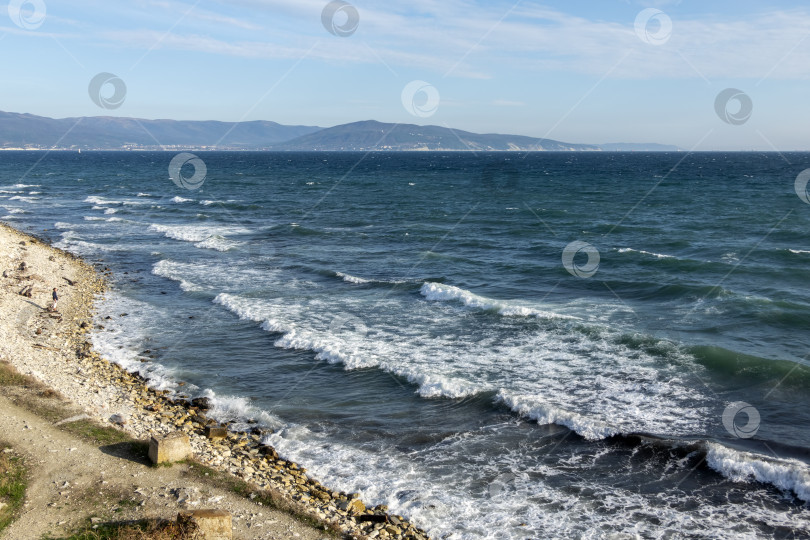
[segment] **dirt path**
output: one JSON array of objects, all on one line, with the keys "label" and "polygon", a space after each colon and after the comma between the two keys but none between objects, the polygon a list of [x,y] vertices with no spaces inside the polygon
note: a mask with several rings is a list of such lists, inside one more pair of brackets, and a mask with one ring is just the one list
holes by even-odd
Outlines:
[{"label": "dirt path", "polygon": [[133,520],[148,517],[174,518],[182,509],[217,508],[230,511],[234,519],[234,538],[285,539],[289,538],[320,539],[324,535],[288,515],[256,504],[225,489],[213,486],[193,471],[194,465],[178,464],[171,467],[151,467],[131,443],[121,443],[99,447],[88,443],[30,412],[13,404],[9,398],[0,396],[0,437],[24,457],[31,474],[22,514],[4,533],[4,539],[39,539],[46,535],[59,537],[87,523],[90,518],[100,522]]}]

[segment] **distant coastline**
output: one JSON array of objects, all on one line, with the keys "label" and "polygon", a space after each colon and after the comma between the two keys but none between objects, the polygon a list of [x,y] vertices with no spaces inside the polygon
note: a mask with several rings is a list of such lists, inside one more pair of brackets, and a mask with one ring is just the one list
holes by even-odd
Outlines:
[{"label": "distant coastline", "polygon": [[513,152],[584,151],[615,151],[674,152],[683,150],[676,146],[653,143],[625,143],[591,144],[573,143],[513,134],[479,134],[442,126],[386,123],[368,120],[324,128],[316,126],[284,125],[268,121],[235,122],[155,120],[120,117],[87,117],[56,119],[33,115],[0,111],[0,150],[135,151],[371,151]]}]

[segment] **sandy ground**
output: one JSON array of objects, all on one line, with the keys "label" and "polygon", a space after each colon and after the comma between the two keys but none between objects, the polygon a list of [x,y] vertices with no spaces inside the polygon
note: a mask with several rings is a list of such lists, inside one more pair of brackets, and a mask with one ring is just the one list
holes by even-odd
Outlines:
[{"label": "sandy ground", "polygon": [[[94,518],[93,523],[156,517],[175,518],[178,512],[187,509],[216,508],[230,511],[234,519],[234,538],[323,538],[324,534],[287,514],[261,506],[211,482],[193,470],[194,465],[177,464],[171,467],[151,467],[131,444],[94,445],[64,429],[64,420],[87,413],[97,419],[100,412],[79,407],[70,394],[83,388],[83,377],[72,362],[75,358],[75,329],[83,322],[90,323],[87,310],[92,300],[91,273],[82,262],[0,224],[0,270],[6,274],[0,281],[0,362],[9,363],[23,373],[46,382],[64,397],[41,397],[41,388],[4,389],[0,396],[0,438],[26,459],[31,476],[23,510],[19,518],[2,534],[5,539],[37,539],[47,535],[59,537]],[[59,290],[59,314],[48,311],[53,286]],[[32,298],[17,293],[28,284],[33,285]],[[49,403],[35,413],[37,400]]]},{"label": "sandy ground", "polygon": [[130,451],[126,442],[98,447],[85,442],[32,413],[15,405],[7,397],[0,397],[0,437],[12,446],[15,452],[24,456],[31,476],[22,515],[4,532],[4,539],[38,539],[46,535],[59,537],[87,523],[88,517],[100,522],[116,522],[151,517],[174,519],[178,512],[186,509],[215,508],[230,511],[234,520],[234,538],[251,538],[284,539],[291,538],[316,539],[324,536],[280,512],[257,505],[226,490],[212,486],[188,469],[195,465],[177,464],[171,467],[152,468],[141,456]]}]

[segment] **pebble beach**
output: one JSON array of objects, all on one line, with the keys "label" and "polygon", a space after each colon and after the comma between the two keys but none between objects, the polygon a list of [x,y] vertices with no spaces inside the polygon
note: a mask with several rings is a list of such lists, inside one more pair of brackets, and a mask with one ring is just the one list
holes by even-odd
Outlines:
[{"label": "pebble beach", "polygon": [[[236,431],[232,426],[220,424],[206,415],[209,405],[207,399],[150,388],[143,378],[109,362],[92,349],[90,333],[103,330],[103,321],[94,320],[94,305],[103,301],[107,285],[104,276],[108,269],[94,267],[77,257],[0,223],[0,310],[4,314],[0,326],[0,360],[10,363],[21,373],[32,376],[81,407],[87,417],[105,425],[114,425],[141,441],[181,431],[189,436],[194,461],[242,479],[259,490],[269,491],[284,499],[296,511],[353,538],[392,538],[423,539],[429,537],[401,516],[389,514],[386,506],[369,506],[355,494],[334,491],[308,475],[305,469],[279,455],[264,439],[269,433],[257,424],[247,431]],[[58,311],[49,310],[52,288],[57,288],[59,296]],[[30,297],[19,294],[28,286],[32,286]]]}]

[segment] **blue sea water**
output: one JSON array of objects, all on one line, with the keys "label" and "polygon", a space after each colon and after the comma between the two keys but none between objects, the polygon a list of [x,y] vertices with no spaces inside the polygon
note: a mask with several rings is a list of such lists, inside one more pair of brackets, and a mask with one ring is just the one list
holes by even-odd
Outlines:
[{"label": "blue sea water", "polygon": [[258,420],[274,430],[268,441],[325,483],[406,516],[438,538],[798,538],[810,536],[810,233],[810,208],[793,189],[796,176],[810,165],[810,154],[687,153],[199,153],[208,171],[200,190],[184,190],[168,178],[172,153],[4,152],[0,155],[0,218],[113,271],[113,288],[99,304],[99,324],[92,341],[107,357],[149,377],[153,385],[189,395],[212,396],[221,420]]}]

